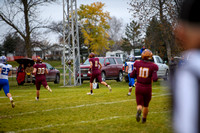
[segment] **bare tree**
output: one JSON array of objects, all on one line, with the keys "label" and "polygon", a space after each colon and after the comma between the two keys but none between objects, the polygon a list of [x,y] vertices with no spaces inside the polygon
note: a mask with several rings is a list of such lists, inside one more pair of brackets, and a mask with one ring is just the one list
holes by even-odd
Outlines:
[{"label": "bare tree", "polygon": [[26,51],[26,55],[29,57],[32,57],[32,37],[37,35],[39,33],[38,30],[45,27],[44,22],[45,24],[45,21],[38,17],[40,12],[38,8],[41,6],[44,6],[48,4],[57,1],[55,0],[5,0],[1,3],[0,17],[0,22],[2,22],[8,25],[12,30],[16,32],[24,39]]},{"label": "bare tree", "polygon": [[168,29],[166,29],[166,28],[170,27],[166,25],[170,24],[165,22],[170,22],[172,25],[173,28],[173,23],[175,23],[176,10],[175,6],[176,6],[175,0],[139,0],[141,1],[135,0],[131,0],[130,5],[133,7],[129,10],[132,12],[134,17],[139,18],[139,21],[144,30],[146,30],[147,25],[148,27],[148,22],[150,22],[151,21],[153,16],[156,16],[159,20],[161,23],[161,27],[162,31],[161,36],[163,36],[163,38],[167,38],[164,41],[165,46],[167,50],[168,61],[171,57],[171,46],[170,48],[171,43],[174,43],[169,39],[171,38],[168,33]]},{"label": "bare tree", "polygon": [[110,18],[112,19],[109,19],[108,23],[110,27],[110,29],[108,31],[109,34],[111,39],[116,42],[117,40],[118,42],[121,38],[123,33],[122,34],[123,28],[122,30],[123,24],[122,19],[118,19],[114,16],[112,17]]}]

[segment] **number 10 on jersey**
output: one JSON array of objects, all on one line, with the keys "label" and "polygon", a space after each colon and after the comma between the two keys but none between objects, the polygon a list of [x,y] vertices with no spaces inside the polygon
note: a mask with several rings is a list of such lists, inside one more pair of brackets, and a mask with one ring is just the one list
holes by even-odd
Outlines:
[{"label": "number 10 on jersey", "polygon": [[146,78],[149,76],[149,68],[144,67],[140,67],[139,70],[139,77]]}]

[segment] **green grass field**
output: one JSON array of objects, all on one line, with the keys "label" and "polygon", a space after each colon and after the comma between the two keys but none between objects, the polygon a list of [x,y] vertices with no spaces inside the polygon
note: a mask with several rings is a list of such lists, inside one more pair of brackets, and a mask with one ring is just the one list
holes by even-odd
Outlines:
[{"label": "green grass field", "polygon": [[149,112],[146,124],[136,122],[135,116],[136,114],[136,105],[135,96],[132,92],[132,96],[127,96],[128,88],[128,83],[124,82],[117,82],[114,80],[107,81],[112,87],[113,91],[109,92],[107,88],[101,85],[100,84],[100,89],[94,89],[94,95],[90,96],[85,94],[89,91],[89,82],[84,82],[82,86],[74,87],[61,87],[63,83],[59,84],[48,83],[53,90],[52,94],[42,87],[40,93],[40,101],[35,100],[36,93],[35,86],[30,84],[26,84],[23,86],[18,86],[14,78],[10,78],[10,91],[15,101],[15,108],[12,108],[8,98],[4,95],[3,91],[0,91],[0,132],[53,132],[82,133],[114,132],[141,133],[169,133],[173,132],[171,122],[171,110],[170,99],[171,97],[163,80],[161,80],[153,84],[153,96],[150,103]]}]

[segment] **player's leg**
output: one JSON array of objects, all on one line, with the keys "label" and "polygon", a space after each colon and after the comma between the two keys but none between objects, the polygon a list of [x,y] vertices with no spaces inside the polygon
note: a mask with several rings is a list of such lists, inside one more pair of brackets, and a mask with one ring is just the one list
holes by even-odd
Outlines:
[{"label": "player's leg", "polygon": [[108,87],[108,88],[111,93],[112,89],[111,86],[106,83],[107,82],[102,81],[101,73],[100,72],[97,76],[98,81],[103,85],[106,85],[104,86]]},{"label": "player's leg", "polygon": [[148,107],[144,107],[143,112],[142,123],[145,123],[146,121],[146,120],[148,113]]},{"label": "player's leg", "polygon": [[36,98],[37,102],[39,99],[40,93],[39,93],[41,85],[41,81],[40,83],[36,78],[35,86],[36,84]]},{"label": "player's leg", "polygon": [[132,88],[133,84],[131,83],[133,82],[131,77],[130,79],[130,73],[128,74],[129,82],[129,91],[127,95],[130,96],[131,96]]},{"label": "player's leg", "polygon": [[4,79],[6,80],[1,80],[4,82],[3,85],[3,89],[5,94],[9,99],[11,103],[13,109],[15,106],[15,104],[10,92],[9,91],[9,85],[8,80]]},{"label": "player's leg", "polygon": [[136,117],[136,121],[139,122],[140,120],[141,115],[144,102],[143,101],[143,96],[137,87],[136,88],[135,93],[136,97],[137,109]]},{"label": "player's leg", "polygon": [[90,92],[86,93],[89,95],[93,95],[93,86],[94,76],[93,74],[90,78]]},{"label": "player's leg", "polygon": [[46,89],[50,92],[52,92],[51,88],[48,86],[46,79],[43,79],[41,82],[45,89]]},{"label": "player's leg", "polygon": [[151,101],[151,92],[148,93],[148,94],[144,96],[144,105],[143,112],[142,123],[145,123],[147,118],[148,113],[149,109],[148,111],[149,102]]}]

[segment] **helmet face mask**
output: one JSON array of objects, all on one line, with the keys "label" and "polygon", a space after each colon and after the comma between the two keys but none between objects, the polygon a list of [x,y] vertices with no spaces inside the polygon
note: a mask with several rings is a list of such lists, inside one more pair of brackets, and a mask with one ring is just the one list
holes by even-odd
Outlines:
[{"label": "helmet face mask", "polygon": [[152,60],[153,54],[149,49],[145,49],[142,53],[141,56],[143,60]]}]

